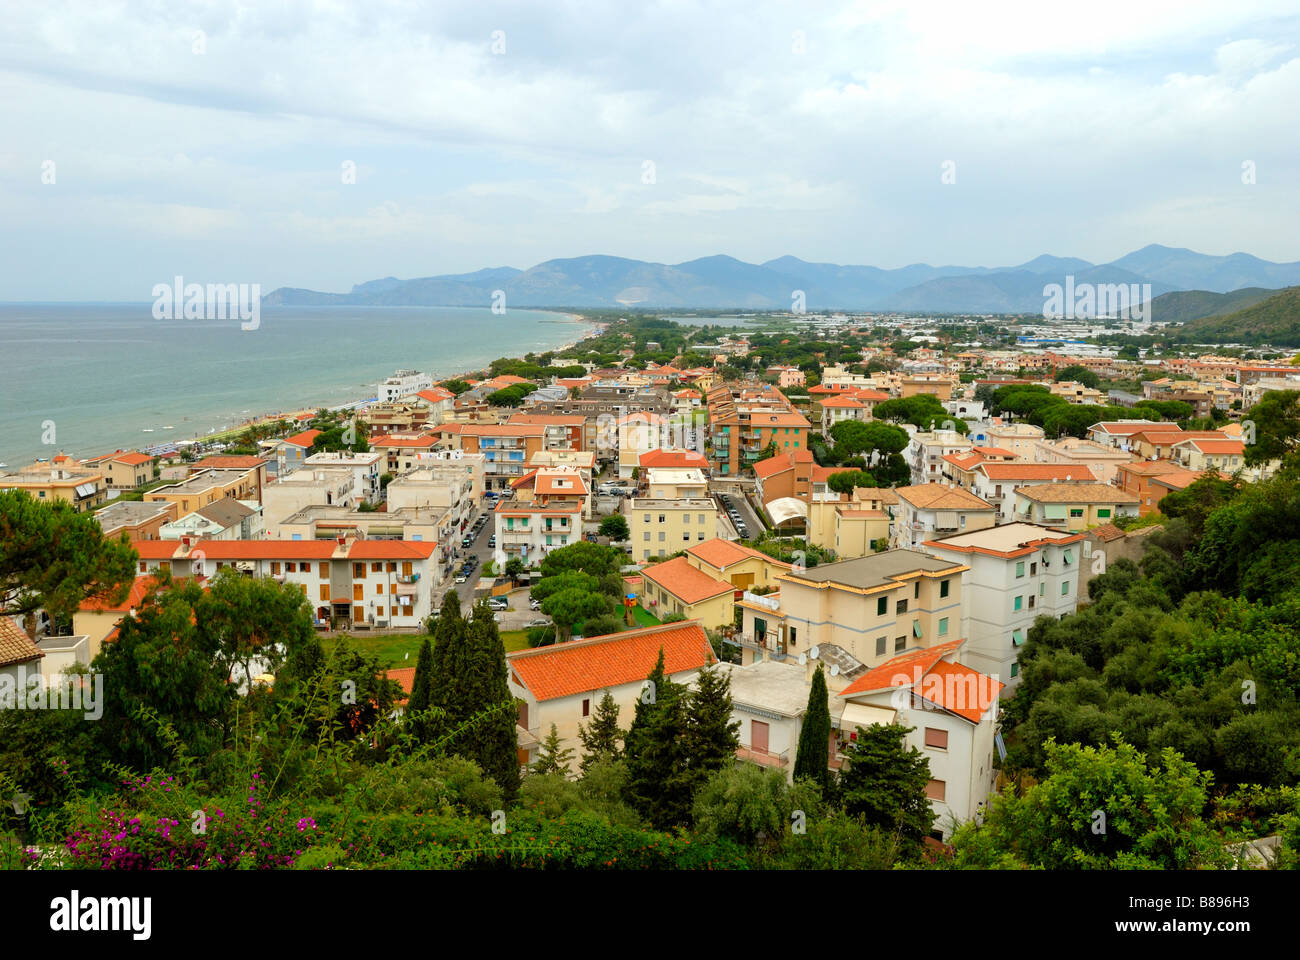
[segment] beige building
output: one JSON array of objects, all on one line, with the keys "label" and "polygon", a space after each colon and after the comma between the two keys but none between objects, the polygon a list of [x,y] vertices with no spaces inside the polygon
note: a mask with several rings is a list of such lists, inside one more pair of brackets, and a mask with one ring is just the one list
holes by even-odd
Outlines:
[{"label": "beige building", "polygon": [[646,472],[646,488],[650,499],[700,499],[708,496],[707,481],[701,469],[650,468]]},{"label": "beige building", "polygon": [[134,489],[153,480],[157,458],[137,451],[125,451],[119,450],[114,453],[85,461],[86,466],[102,472],[110,489],[121,490]]},{"label": "beige building", "polygon": [[1035,442],[1033,460],[1038,463],[1068,464],[1088,467],[1100,482],[1113,483],[1119,466],[1132,461],[1132,455],[1126,451],[1080,438],[1066,437],[1055,441],[1041,440]]},{"label": "beige building", "polygon": [[674,499],[630,498],[623,501],[622,510],[629,527],[631,547],[635,561],[644,561],[652,557],[664,557],[720,535],[716,502],[710,498]]},{"label": "beige building", "polygon": [[1043,428],[1026,422],[1001,423],[996,421],[979,431],[985,435],[986,440],[982,441],[986,445],[1012,451],[1017,458],[1029,460],[1033,458],[1034,444],[1045,437]]},{"label": "beige building", "polygon": [[264,492],[260,490],[255,469],[236,468],[210,468],[200,470],[181,482],[153,489],[143,495],[144,502],[169,502],[176,505],[178,519],[186,516],[201,507],[210,505],[227,498],[260,501]]},{"label": "beige building", "polygon": [[954,533],[977,530],[996,525],[998,508],[970,492],[941,484],[935,483],[893,488],[899,503],[892,513],[890,540],[892,548],[911,549],[925,540]]},{"label": "beige building", "polygon": [[733,595],[735,591],[730,583],[716,578],[692,564],[687,557],[677,557],[663,562],[646,565],[641,572],[643,584],[637,600],[641,607],[661,619],[670,614],[678,614],[690,620],[696,620],[709,630],[733,625]]},{"label": "beige building", "polygon": [[734,541],[718,537],[687,547],[685,559],[693,566],[717,580],[729,583],[734,590],[768,589],[777,587],[776,577],[791,570],[791,564],[781,562],[761,552]]},{"label": "beige building", "polygon": [[1108,484],[1068,483],[1046,483],[1021,488],[1015,491],[1016,503],[1015,520],[1076,532],[1080,532],[1104,523],[1111,523],[1116,517],[1139,516],[1139,497]]},{"label": "beige building", "polygon": [[107,501],[107,488],[103,476],[99,471],[76,468],[68,460],[68,465],[53,465],[48,463],[38,462],[15,473],[0,474],[0,490],[24,490],[38,501],[46,503],[61,501],[68,503],[77,512],[87,512]]},{"label": "beige building", "polygon": [[281,477],[267,486],[264,492],[264,523],[267,536],[272,539],[281,539],[286,536],[282,526],[286,519],[310,506],[338,506],[353,510],[360,501],[356,488],[355,476],[352,470],[340,467],[330,468],[300,469]]},{"label": "beige building", "polygon": [[507,653],[510,692],[519,702],[517,719],[520,767],[536,761],[538,743],[549,735],[553,723],[563,747],[574,750],[573,770],[583,757],[578,728],[586,725],[603,695],[608,692],[619,709],[618,724],[625,729],[633,719],[635,706],[662,650],[665,675],[679,684],[716,660],[703,627],[698,622],[684,621]]},{"label": "beige building", "polygon": [[160,538],[162,527],[176,518],[176,506],[171,503],[148,503],[137,501],[121,501],[113,503],[95,512],[95,516],[106,539],[114,539],[124,534],[131,540],[152,540]]},{"label": "beige building", "polygon": [[968,566],[910,550],[892,550],[865,557],[797,570],[778,576],[780,593],[766,596],[747,593],[739,603],[743,611],[741,634],[742,663],[798,656],[821,644],[834,644],[868,667],[877,665],[910,648],[927,647],[959,638],[963,617],[961,576]]}]

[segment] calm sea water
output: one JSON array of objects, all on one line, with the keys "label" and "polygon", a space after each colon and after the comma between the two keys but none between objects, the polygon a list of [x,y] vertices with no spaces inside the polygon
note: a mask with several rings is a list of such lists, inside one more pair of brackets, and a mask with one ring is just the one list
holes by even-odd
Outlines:
[{"label": "calm sea water", "polygon": [[[156,320],[147,304],[0,304],[0,462],[15,468],[61,451],[80,457],[201,436],[265,413],[343,404],[376,396],[377,383],[401,369],[417,369],[441,378],[484,366],[493,359],[556,348],[584,337],[592,328],[560,313],[512,309],[500,316],[485,308],[323,307],[263,307],[260,329],[243,332],[238,321]],[[45,444],[49,424],[53,424],[54,444]]]}]

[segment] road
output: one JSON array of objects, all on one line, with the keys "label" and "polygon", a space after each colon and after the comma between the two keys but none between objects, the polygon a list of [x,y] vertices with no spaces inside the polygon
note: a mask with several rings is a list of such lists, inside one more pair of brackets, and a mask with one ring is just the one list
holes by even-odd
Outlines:
[{"label": "road", "polygon": [[[709,485],[710,492],[716,500],[718,493],[725,493],[729,496],[731,505],[735,507],[746,525],[748,536],[752,538],[759,536],[765,528],[744,496],[735,485],[726,482],[718,483],[711,481]],[[733,529],[730,519],[723,504],[719,501],[718,508],[723,522],[729,529]]]}]

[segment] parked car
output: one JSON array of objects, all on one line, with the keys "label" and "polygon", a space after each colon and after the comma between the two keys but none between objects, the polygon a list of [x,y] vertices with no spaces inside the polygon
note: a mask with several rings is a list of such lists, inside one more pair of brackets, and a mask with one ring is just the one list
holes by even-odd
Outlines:
[{"label": "parked car", "polygon": [[530,609],[535,610],[540,610],[542,601],[535,599],[530,599]]},{"label": "parked car", "polygon": [[489,536],[488,546],[494,548],[496,545],[496,539],[495,535]]},{"label": "parked car", "polygon": [[456,576],[454,582],[457,584],[463,584],[467,582],[467,577],[464,572],[463,572]]},{"label": "parked car", "polygon": [[529,628],[547,626],[551,626],[551,621],[544,619],[536,619],[529,621],[525,624],[525,628]]},{"label": "parked car", "polygon": [[467,548],[471,546],[473,542],[471,536],[466,536],[462,538],[462,547]]}]

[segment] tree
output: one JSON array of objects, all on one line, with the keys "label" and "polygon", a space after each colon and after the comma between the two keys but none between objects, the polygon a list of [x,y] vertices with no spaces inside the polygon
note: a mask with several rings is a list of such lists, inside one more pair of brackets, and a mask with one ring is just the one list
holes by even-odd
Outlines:
[{"label": "tree", "polygon": [[567,777],[574,752],[571,748],[562,747],[562,742],[558,735],[556,723],[552,723],[548,734],[539,747],[538,758],[531,767],[532,773],[542,775],[553,774]]},{"label": "tree", "polygon": [[72,616],[86,598],[93,598],[111,607],[125,600],[132,584],[138,557],[124,535],[114,540],[105,539],[97,521],[90,513],[77,513],[68,502],[42,503],[24,491],[0,491],[0,615],[21,616],[44,608],[55,622],[70,627]]},{"label": "tree", "polygon": [[606,596],[579,588],[567,588],[553,594],[542,601],[541,611],[551,618],[566,640],[571,634],[575,625],[591,617],[611,612],[611,602]]},{"label": "tree", "polygon": [[[464,723],[474,719],[474,725],[464,734],[467,748],[456,751],[476,762],[500,787],[507,800],[513,799],[518,793],[520,779],[517,755],[517,719],[516,698],[510,693],[504,644],[491,609],[484,598],[476,606],[473,620],[470,624],[469,665],[466,680],[471,692],[462,700],[468,704],[469,712],[459,721]],[[492,712],[483,718],[484,711]]]},{"label": "tree", "polygon": [[822,665],[819,664],[812,681],[809,698],[800,733],[793,776],[797,780],[803,778],[812,779],[825,790],[829,787],[829,747],[831,732],[828,692]]},{"label": "tree", "polygon": [[613,514],[602,519],[599,530],[600,535],[607,537],[612,541],[619,542],[625,541],[630,537],[629,528],[626,520],[621,514]]},{"label": "tree", "polygon": [[1053,379],[1057,382],[1076,382],[1092,389],[1099,389],[1102,380],[1096,373],[1081,365],[1075,364],[1057,370]]},{"label": "tree", "polygon": [[196,628],[205,647],[213,652],[214,662],[232,682],[237,680],[236,667],[242,670],[243,684],[251,688],[255,662],[259,672],[276,673],[287,653],[309,642],[315,635],[311,611],[303,593],[293,584],[282,584],[268,578],[248,578],[229,568],[218,572],[194,605]]},{"label": "tree", "polygon": [[[1253,442],[1247,442],[1244,453],[1244,459],[1247,466],[1253,466],[1284,458],[1297,449],[1300,439],[1300,390],[1268,391],[1246,414],[1243,422],[1248,420],[1253,426]],[[1252,440],[1248,428],[1246,437],[1247,441]]]},{"label": "tree", "polygon": [[440,386],[457,396],[471,389],[470,384],[461,379],[453,379],[442,382]]},{"label": "tree", "polygon": [[879,826],[899,834],[903,843],[914,852],[919,851],[921,840],[932,831],[934,816],[925,792],[931,778],[927,759],[915,748],[906,746],[905,737],[912,730],[897,723],[856,729],[857,739],[851,742],[846,751],[847,768],[841,774],[840,783],[843,808],[850,814],[862,817],[866,824]]},{"label": "tree", "polygon": [[703,668],[697,675],[694,690],[690,695],[685,745],[692,773],[692,790],[696,789],[716,771],[734,763],[739,745],[738,731],[740,723],[732,717],[733,703],[730,694],[730,677],[714,665]]},{"label": "tree", "polygon": [[513,583],[517,583],[520,576],[527,571],[527,566],[524,560],[518,556],[513,556],[507,559],[504,569],[505,575],[510,577]]},{"label": "tree", "polygon": [[[429,636],[427,634],[422,641],[417,660],[417,664],[412,684],[412,691],[408,700],[406,711],[408,716],[414,716],[432,708],[433,682],[433,651]],[[430,741],[429,733],[432,727],[427,718],[421,717],[412,721],[412,730],[418,740],[424,744]]]},{"label": "tree", "polygon": [[587,573],[598,578],[619,573],[625,561],[625,554],[619,549],[586,541],[579,541],[549,552],[542,561],[540,571],[544,578],[568,571]]},{"label": "tree", "polygon": [[855,488],[861,487],[866,488],[876,487],[876,480],[871,473],[860,470],[847,470],[830,474],[827,480],[827,485],[830,490],[843,494],[852,494]]},{"label": "tree", "polygon": [[589,723],[579,727],[579,736],[583,749],[583,755],[579,769],[585,774],[592,764],[604,760],[617,760],[621,758],[621,749],[620,744],[626,733],[618,727],[619,707],[607,690],[596,706]]},{"label": "tree", "polygon": [[665,829],[689,822],[692,797],[691,781],[684,738],[688,723],[686,689],[665,676],[662,648],[636,704],[634,718],[624,743],[628,769],[627,798],[629,804],[658,829]]}]

